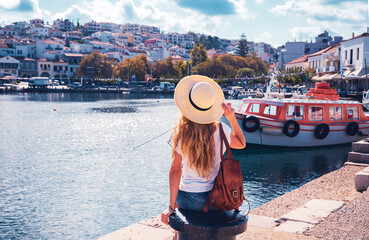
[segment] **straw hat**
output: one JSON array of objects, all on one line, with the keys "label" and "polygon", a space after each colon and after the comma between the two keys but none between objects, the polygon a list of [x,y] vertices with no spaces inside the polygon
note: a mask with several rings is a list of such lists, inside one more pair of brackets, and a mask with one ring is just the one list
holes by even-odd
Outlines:
[{"label": "straw hat", "polygon": [[196,75],[192,75],[184,78],[179,82],[175,90],[174,97],[175,102],[177,106],[184,116],[194,122],[202,124],[211,123],[217,121],[222,115],[224,111],[220,104],[225,101],[224,97],[223,92],[219,85],[214,81],[206,76]]}]

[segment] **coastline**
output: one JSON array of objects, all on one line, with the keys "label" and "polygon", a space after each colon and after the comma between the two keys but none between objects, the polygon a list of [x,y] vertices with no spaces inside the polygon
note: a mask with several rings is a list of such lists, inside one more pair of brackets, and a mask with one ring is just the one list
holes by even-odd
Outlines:
[{"label": "coastline", "polygon": [[[369,238],[369,224],[361,219],[369,219],[369,212],[366,206],[369,200],[369,194],[367,190],[362,193],[355,190],[355,174],[369,165],[366,164],[347,163],[338,170],[328,173],[305,184],[299,188],[274,199],[251,211],[249,217],[248,227],[247,231],[236,237],[240,240],[247,239],[317,239],[321,238],[328,239],[362,239]],[[136,239],[144,240],[149,239],[168,240],[172,238],[173,231],[170,227],[163,225],[160,221],[160,216],[156,216],[97,238],[99,240]],[[302,221],[288,221],[283,217],[287,215],[310,201],[317,199],[334,203],[339,202],[341,206],[333,210],[325,217],[321,218],[317,224],[313,224]],[[282,228],[282,225],[288,222],[294,223],[286,228]]]}]

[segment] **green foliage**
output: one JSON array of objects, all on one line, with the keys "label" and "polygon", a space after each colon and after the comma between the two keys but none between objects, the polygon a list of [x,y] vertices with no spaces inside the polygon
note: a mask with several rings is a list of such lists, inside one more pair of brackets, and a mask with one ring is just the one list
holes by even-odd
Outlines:
[{"label": "green foliage", "polygon": [[113,64],[109,61],[108,60],[107,56],[104,55],[98,52],[93,52],[82,59],[77,70],[78,77],[79,76],[84,76],[96,78],[109,78],[112,76],[113,70]]},{"label": "green foliage", "polygon": [[65,42],[65,46],[68,47],[70,47],[70,43],[68,37]]},{"label": "green foliage", "polygon": [[137,80],[140,81],[144,81],[145,79],[146,74],[150,71],[150,66],[145,55],[139,55],[133,58],[127,58],[125,61],[120,63],[115,66],[114,71],[114,77],[119,77],[122,79],[126,79],[131,80],[132,75],[134,74]]},{"label": "green foliage", "polygon": [[177,63],[173,64],[173,58],[170,56],[164,60],[154,62],[152,66],[153,71],[153,77],[156,78],[175,78],[183,76],[183,73],[184,69],[182,69],[183,62],[181,61]]},{"label": "green foliage", "polygon": [[204,46],[205,45],[201,44],[198,46],[195,44],[193,49],[190,51],[191,55],[191,58],[192,66],[196,66],[198,64],[207,60],[208,59],[206,49],[205,51]]},{"label": "green foliage", "polygon": [[235,54],[242,57],[246,57],[248,55],[249,51],[249,49],[247,39],[244,33],[242,33],[242,34],[239,41],[238,45],[235,51]]},{"label": "green foliage", "polygon": [[224,54],[217,56],[216,54],[213,58],[201,63],[197,65],[197,74],[200,74],[215,78],[232,78],[236,77],[240,69],[245,68],[251,69],[255,75],[259,76],[263,74],[268,74],[268,65],[264,63],[261,59],[253,55],[249,57],[244,58],[239,56],[230,55],[226,54]]},{"label": "green foliage", "polygon": [[[279,77],[278,81],[282,83],[293,85],[295,85],[306,81],[303,75],[301,74],[296,74],[298,75],[294,75]],[[288,70],[283,70],[282,69],[281,74],[296,73],[301,73],[303,70],[300,68],[294,68],[287,71]],[[309,82],[311,79],[314,75],[315,73],[313,69],[308,69],[310,70],[304,70],[304,73]]]},{"label": "green foliage", "polygon": [[249,68],[242,68],[238,70],[236,77],[238,78],[253,77],[255,75],[255,71],[253,69]]}]

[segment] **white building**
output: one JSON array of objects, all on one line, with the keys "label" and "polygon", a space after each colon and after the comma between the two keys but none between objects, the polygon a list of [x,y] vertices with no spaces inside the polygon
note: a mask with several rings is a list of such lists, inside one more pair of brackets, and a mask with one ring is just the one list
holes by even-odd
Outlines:
[{"label": "white building", "polygon": [[20,65],[20,61],[10,56],[0,57],[0,76],[18,76]]},{"label": "white building", "polygon": [[113,34],[112,32],[104,31],[97,31],[99,32],[92,33],[91,36],[92,37],[97,39],[101,41],[102,42],[109,42],[113,40],[114,40]]},{"label": "white building", "polygon": [[48,37],[49,35],[49,28],[43,27],[37,27],[29,29],[29,33],[31,34],[35,34],[33,35],[41,37],[43,36],[44,37]]},{"label": "white building", "polygon": [[31,19],[30,22],[30,24],[34,26],[35,27],[40,27],[41,25],[41,28],[44,24],[44,20],[40,19]]},{"label": "white building", "polygon": [[167,41],[180,46],[191,49],[194,47],[193,35],[191,34],[185,34],[173,33],[169,33],[165,35],[164,34],[164,39]]},{"label": "white building", "polygon": [[72,22],[68,19],[58,19],[53,21],[53,26],[54,28],[64,32],[67,31],[74,31],[74,23]]},{"label": "white building", "polygon": [[343,71],[344,77],[345,75],[345,80],[349,81],[350,86],[350,90],[357,91],[367,90],[369,88],[369,84],[367,83],[366,74],[369,73],[365,66],[367,60],[369,63],[369,32],[360,35],[347,40],[341,41],[341,54],[340,58],[341,62],[340,70]]},{"label": "white building", "polygon": [[107,52],[103,54],[106,55],[108,57],[109,61],[116,62],[122,62],[126,59],[130,57],[129,56],[127,53],[123,52]]},{"label": "white building", "polygon": [[84,32],[87,34],[91,34],[95,32],[101,31],[101,27],[99,23],[97,23],[94,21],[86,23],[84,25]]},{"label": "white building", "polygon": [[114,45],[113,45],[109,43],[97,41],[92,41],[89,43],[93,46],[94,50],[96,50],[102,52],[109,52],[114,50]]},{"label": "white building", "polygon": [[48,77],[52,79],[63,80],[68,83],[69,78],[68,73],[69,75],[68,68],[68,63],[67,63],[60,59],[55,61],[48,60],[45,58],[40,58],[38,61],[38,72],[39,76],[44,77]]},{"label": "white building", "polygon": [[302,42],[287,42],[285,47],[278,53],[279,57],[278,58],[279,66],[282,70],[283,68],[285,63],[289,62],[295,59],[304,55],[311,54],[312,54],[323,49],[327,47],[335,44],[341,41],[343,37],[334,37],[333,39],[329,36],[328,32],[325,31],[324,33],[320,34],[315,38],[315,42],[314,43]]},{"label": "white building", "polygon": [[82,44],[75,42],[71,42],[70,44],[70,48],[71,48],[73,52],[78,53],[84,54],[88,54],[93,52],[94,48],[91,44]]},{"label": "white building", "polygon": [[3,28],[1,29],[0,30],[0,35],[9,36],[15,36],[19,35],[18,32],[15,31],[9,28]]},{"label": "white building", "polygon": [[58,42],[54,41],[50,39],[48,39],[41,41],[37,41],[36,44],[36,58],[41,58],[42,54],[43,53],[50,50],[57,51],[62,51],[64,47],[64,45]]},{"label": "white building", "polygon": [[163,60],[170,56],[170,53],[168,49],[163,47],[154,47],[148,50],[147,51],[147,57],[148,57],[154,61]]}]

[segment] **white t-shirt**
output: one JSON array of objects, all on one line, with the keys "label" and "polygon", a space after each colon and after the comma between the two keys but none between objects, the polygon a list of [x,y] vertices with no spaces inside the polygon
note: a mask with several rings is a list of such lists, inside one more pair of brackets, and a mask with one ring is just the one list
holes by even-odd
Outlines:
[{"label": "white t-shirt", "polygon": [[[219,126],[217,123],[217,128],[214,134],[215,151],[214,162],[215,160],[214,168],[208,178],[206,178],[199,176],[196,170],[189,167],[188,162],[187,156],[184,157],[181,152],[181,145],[182,141],[180,139],[176,148],[175,151],[182,156],[182,174],[179,189],[183,191],[190,192],[205,192],[210,191],[213,187],[214,183],[214,179],[216,178],[219,168],[221,160],[220,149],[220,137]],[[230,145],[230,136],[232,131],[230,127],[223,123],[222,124],[223,130],[227,139],[227,140]],[[223,142],[223,155],[226,150],[226,146]]]}]

